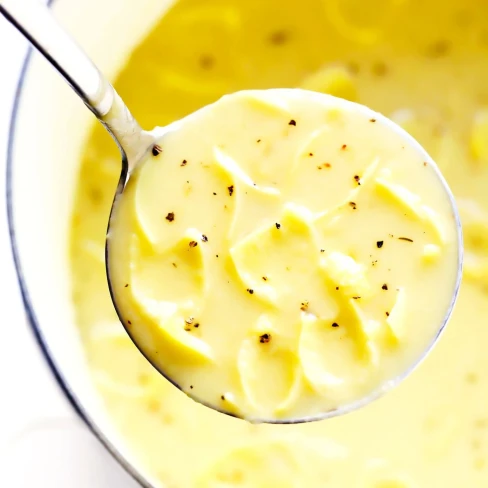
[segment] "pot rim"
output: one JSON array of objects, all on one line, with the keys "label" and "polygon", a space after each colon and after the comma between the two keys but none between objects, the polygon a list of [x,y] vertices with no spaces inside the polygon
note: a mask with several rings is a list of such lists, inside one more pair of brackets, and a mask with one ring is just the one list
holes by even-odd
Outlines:
[{"label": "pot rim", "polygon": [[[145,488],[154,488],[135,468],[108,439],[94,420],[84,408],[83,403],[71,389],[68,382],[64,376],[61,368],[56,362],[52,355],[37,318],[31,301],[28,288],[23,271],[17,241],[14,219],[13,190],[13,152],[21,98],[25,92],[24,87],[26,77],[30,68],[33,49],[30,45],[25,53],[20,73],[17,80],[14,96],[14,104],[9,118],[6,163],[6,199],[8,232],[15,270],[27,321],[36,342],[49,368],[61,390],[78,416],[124,470],[138,483]],[[47,0],[48,6],[52,6],[55,0]]]}]

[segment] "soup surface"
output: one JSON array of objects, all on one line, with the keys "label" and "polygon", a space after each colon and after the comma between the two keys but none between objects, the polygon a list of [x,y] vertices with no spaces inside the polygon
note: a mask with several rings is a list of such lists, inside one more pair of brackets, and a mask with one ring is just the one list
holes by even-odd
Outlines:
[{"label": "soup surface", "polygon": [[458,270],[457,224],[447,189],[423,149],[384,117],[361,105],[315,91],[282,88],[267,90],[244,90],[226,96],[171,125],[135,169],[112,211],[108,244],[108,264],[112,293],[121,319],[132,339],[155,367],[191,397],[211,407],[255,422],[312,418],[349,407],[381,390],[408,371],[430,346],[444,322],[452,301]]},{"label": "soup surface", "polygon": [[486,487],[488,483],[488,367],[486,318],[488,305],[488,106],[488,4],[482,0],[463,2],[448,0],[440,7],[436,0],[373,0],[364,3],[357,0],[303,0],[299,2],[271,0],[180,0],[141,45],[136,48],[115,85],[144,128],[172,122],[227,93],[242,89],[303,86],[355,100],[396,120],[418,139],[440,166],[459,202],[465,235],[466,254],[464,280],[458,304],[448,328],[435,349],[410,378],[385,397],[356,412],[319,423],[286,426],[254,425],[222,415],[190,400],[155,372],[133,345],[116,317],[107,287],[104,262],[105,228],[120,169],[120,159],[114,144],[102,128],[96,125],[87,143],[81,170],[72,231],[73,296],[82,337],[95,380],[111,417],[144,470],[166,487],[323,487],[407,488],[414,487]]}]

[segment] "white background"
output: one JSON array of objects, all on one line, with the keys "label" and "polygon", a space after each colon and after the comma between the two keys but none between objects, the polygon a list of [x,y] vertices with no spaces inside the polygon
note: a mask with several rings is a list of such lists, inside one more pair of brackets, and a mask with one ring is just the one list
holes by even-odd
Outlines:
[{"label": "white background", "polygon": [[26,322],[13,264],[8,235],[5,196],[5,169],[8,130],[16,85],[26,49],[26,43],[0,15],[0,389],[0,486],[7,488],[126,488],[136,486],[106,452],[75,414],[65,399],[53,378]]}]

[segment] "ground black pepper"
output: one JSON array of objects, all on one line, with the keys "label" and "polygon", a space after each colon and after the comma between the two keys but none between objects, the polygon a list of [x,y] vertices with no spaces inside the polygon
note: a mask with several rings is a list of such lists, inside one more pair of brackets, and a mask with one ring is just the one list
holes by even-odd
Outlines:
[{"label": "ground black pepper", "polygon": [[157,156],[162,152],[162,148],[158,145],[154,145],[152,149],[152,154],[153,156]]},{"label": "ground black pepper", "polygon": [[263,333],[259,338],[259,342],[264,344],[265,343],[269,343],[271,340],[271,334],[269,333]]},{"label": "ground black pepper", "polygon": [[175,217],[174,212],[169,212],[165,218],[170,222],[173,222]]}]

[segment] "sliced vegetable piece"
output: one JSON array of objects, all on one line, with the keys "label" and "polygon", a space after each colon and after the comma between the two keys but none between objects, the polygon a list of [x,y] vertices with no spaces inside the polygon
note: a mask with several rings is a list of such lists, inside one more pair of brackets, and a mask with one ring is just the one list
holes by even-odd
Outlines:
[{"label": "sliced vegetable piece", "polygon": [[299,397],[300,368],[296,356],[292,351],[279,347],[279,337],[272,335],[263,341],[262,336],[254,335],[243,341],[238,354],[237,365],[243,389],[248,401],[256,411],[256,416],[266,418],[270,415],[275,416],[281,413]]},{"label": "sliced vegetable piece", "polygon": [[[264,227],[252,233],[230,249],[230,254],[240,277],[246,289],[253,289],[257,299],[261,299],[273,304],[277,304],[278,299],[284,295],[292,294],[296,288],[295,278],[306,282],[307,277],[314,272],[313,261],[318,259],[314,242],[313,232],[310,226],[312,215],[306,208],[291,204],[287,204],[280,218]],[[293,252],[293,268],[286,266],[291,257],[289,252]]]},{"label": "sliced vegetable piece", "polygon": [[441,217],[431,208],[426,205],[422,204],[421,198],[401,185],[390,182],[383,178],[379,177],[375,179],[378,190],[386,197],[390,199],[397,204],[402,206],[414,216],[418,218],[424,222],[429,224],[441,244],[445,243],[447,238],[441,221]]},{"label": "sliced vegetable piece", "polygon": [[356,262],[353,258],[345,254],[338,252],[332,252],[321,258],[320,262],[320,266],[326,275],[328,282],[339,288],[339,292],[348,298],[357,297],[361,298],[366,297],[371,293],[370,286],[366,277],[366,269],[364,265]]},{"label": "sliced vegetable piece", "polygon": [[280,193],[277,188],[267,187],[260,187],[255,184],[251,178],[241,167],[235,160],[219,148],[215,146],[214,151],[215,162],[232,175],[234,181],[242,184],[257,191],[267,194],[274,195],[279,195]]},{"label": "sliced vegetable piece", "polygon": [[197,304],[203,300],[208,286],[206,271],[206,264],[211,249],[202,240],[202,232],[195,229],[188,229],[173,248],[168,249],[163,256],[151,249],[145,249],[134,241],[131,249],[132,259],[132,264],[130,272],[131,281],[126,293],[134,293],[134,298],[147,297],[157,300],[169,301],[179,304],[190,301]]},{"label": "sliced vegetable piece", "polygon": [[401,288],[397,292],[396,300],[394,305],[386,320],[386,322],[393,336],[398,343],[400,343],[405,339],[406,333],[405,324],[406,320],[407,306],[407,298],[405,289]]},{"label": "sliced vegetable piece", "polygon": [[151,329],[158,343],[162,345],[165,351],[172,351],[172,358],[186,362],[205,362],[214,360],[212,349],[207,343],[194,336],[189,331],[185,330],[185,315],[175,303],[155,300],[146,298],[140,298],[137,302],[138,306],[138,311],[144,322],[144,326]]},{"label": "sliced vegetable piece", "polygon": [[346,402],[351,400],[353,385],[359,386],[367,380],[374,368],[375,357],[374,346],[366,337],[363,331],[363,325],[359,323],[356,314],[351,306],[347,309],[342,309],[340,313],[332,323],[328,320],[321,320],[309,314],[304,321],[299,343],[299,355],[305,377],[313,388],[319,393],[334,402]]},{"label": "sliced vegetable piece", "polygon": [[285,121],[290,114],[290,110],[287,102],[282,98],[271,92],[265,94],[255,91],[246,95],[246,98],[252,108],[262,111],[268,114],[282,116]]}]

